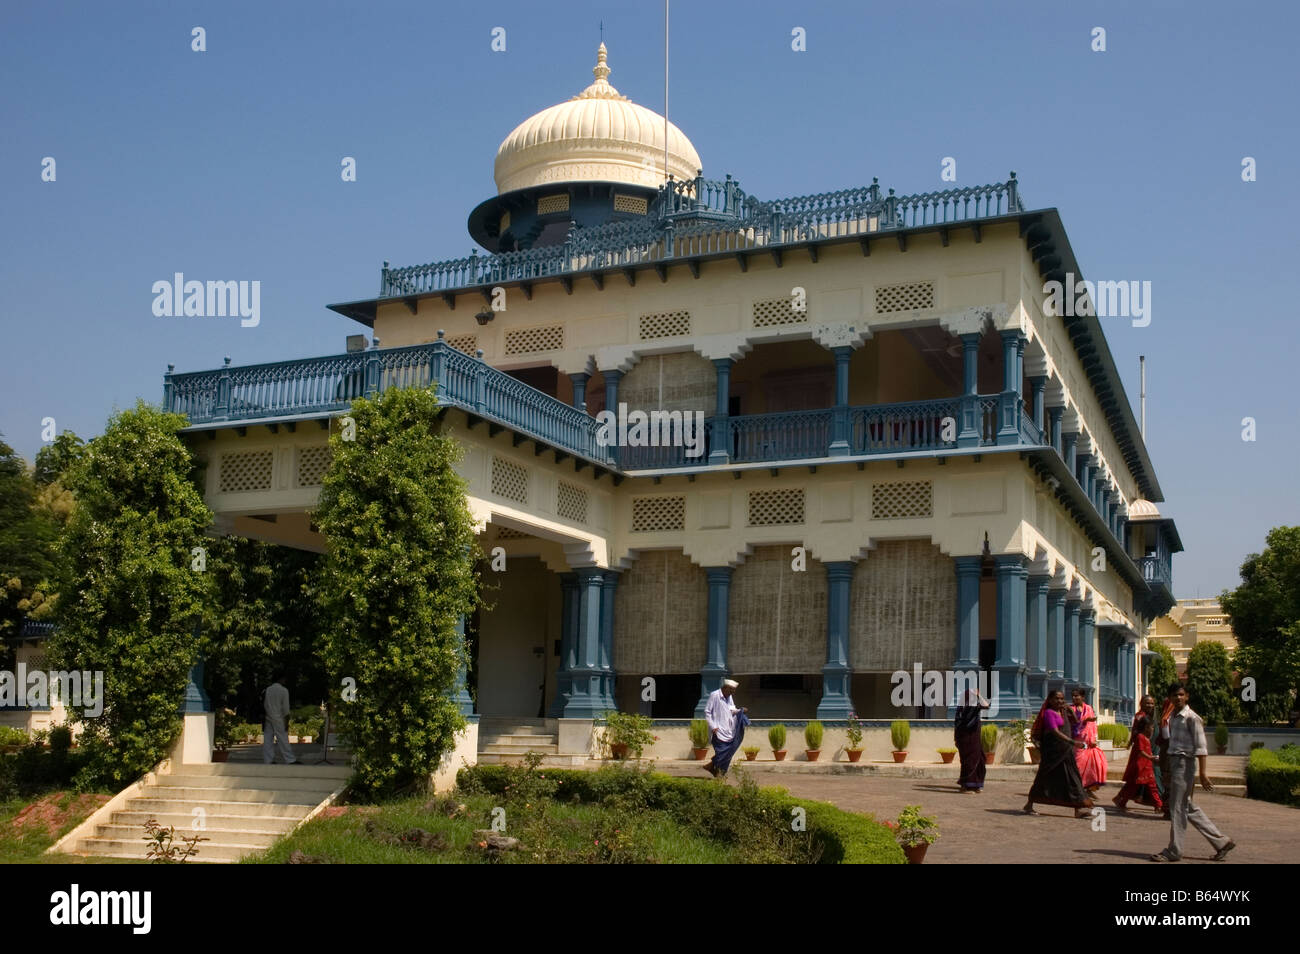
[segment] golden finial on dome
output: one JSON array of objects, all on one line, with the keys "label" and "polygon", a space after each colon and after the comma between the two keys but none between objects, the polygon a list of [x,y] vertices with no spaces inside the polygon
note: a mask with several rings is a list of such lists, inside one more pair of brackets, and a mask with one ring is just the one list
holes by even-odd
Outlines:
[{"label": "golden finial on dome", "polygon": [[596,81],[571,99],[608,99],[627,100],[617,90],[608,83],[608,77],[611,71],[607,64],[607,50],[605,45],[602,41],[598,48],[598,54],[597,65],[592,69]]},{"label": "golden finial on dome", "polygon": [[598,49],[598,63],[592,70],[598,83],[606,80],[611,71],[607,64],[607,49],[604,43],[601,42]]}]

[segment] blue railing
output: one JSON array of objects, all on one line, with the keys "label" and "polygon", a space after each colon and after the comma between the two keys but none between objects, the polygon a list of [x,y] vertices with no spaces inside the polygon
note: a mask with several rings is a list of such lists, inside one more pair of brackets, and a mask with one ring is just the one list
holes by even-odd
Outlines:
[{"label": "blue railing", "polygon": [[1172,593],[1172,577],[1170,561],[1167,557],[1150,555],[1137,558],[1136,562],[1141,570],[1144,581],[1150,584],[1162,585]]},{"label": "blue railing", "polygon": [[407,267],[382,267],[379,298],[405,297],[514,281],[530,281],[559,275],[755,249],[766,249],[813,240],[852,237],[892,230],[975,221],[1024,211],[1014,172],[1006,182],[903,196],[881,195],[879,185],[765,202],[746,195],[730,177],[723,182],[699,178],[662,188],[645,221],[616,222],[589,229],[572,228],[563,244],[490,255],[474,253],[464,258]]}]

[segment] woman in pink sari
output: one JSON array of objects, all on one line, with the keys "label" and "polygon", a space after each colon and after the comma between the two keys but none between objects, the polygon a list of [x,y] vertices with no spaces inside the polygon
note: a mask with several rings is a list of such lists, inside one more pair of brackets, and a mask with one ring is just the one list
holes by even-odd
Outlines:
[{"label": "woman in pink sari", "polygon": [[1075,689],[1072,694],[1073,704],[1068,708],[1072,737],[1085,743],[1084,747],[1076,750],[1075,755],[1083,786],[1091,795],[1106,782],[1107,764],[1105,756],[1098,746],[1097,719],[1095,712],[1087,702],[1082,690]]}]

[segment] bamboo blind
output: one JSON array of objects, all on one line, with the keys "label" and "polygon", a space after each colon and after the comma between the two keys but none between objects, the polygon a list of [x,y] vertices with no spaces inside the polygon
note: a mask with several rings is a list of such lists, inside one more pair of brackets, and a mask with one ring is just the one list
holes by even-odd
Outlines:
[{"label": "bamboo blind", "polygon": [[808,558],[806,571],[791,570],[791,546],[755,546],[753,555],[734,571],[730,594],[727,663],[732,673],[819,673],[826,661],[827,588],[825,569],[819,561]]},{"label": "bamboo blind", "polygon": [[707,658],[707,613],[708,585],[706,571],[694,565],[680,550],[643,551],[631,568],[623,573],[616,591],[614,633],[614,668],[621,673],[677,674],[698,672]]},{"label": "bamboo blind", "polygon": [[855,569],[851,592],[850,633],[850,663],[856,672],[908,670],[918,661],[924,669],[945,670],[951,666],[956,648],[956,579],[953,562],[927,540],[883,541]]}]

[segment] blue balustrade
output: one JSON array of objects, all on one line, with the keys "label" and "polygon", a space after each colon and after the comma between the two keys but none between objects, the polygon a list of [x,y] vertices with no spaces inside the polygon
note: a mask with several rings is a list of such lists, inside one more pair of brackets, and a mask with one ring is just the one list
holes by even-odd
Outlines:
[{"label": "blue balustrade", "polygon": [[1136,562],[1141,570],[1144,581],[1150,584],[1162,585],[1172,592],[1172,581],[1171,562],[1168,556],[1154,555],[1137,558]]},{"label": "blue balustrade", "polygon": [[[935,450],[956,447],[956,431],[960,405],[960,398],[849,408],[851,454],[864,454],[900,451]],[[949,440],[943,438],[946,423],[950,431]]]}]

